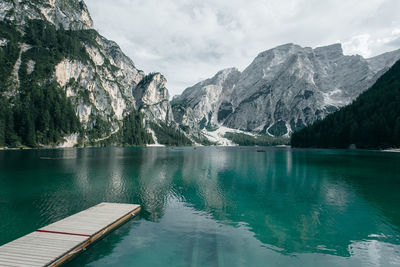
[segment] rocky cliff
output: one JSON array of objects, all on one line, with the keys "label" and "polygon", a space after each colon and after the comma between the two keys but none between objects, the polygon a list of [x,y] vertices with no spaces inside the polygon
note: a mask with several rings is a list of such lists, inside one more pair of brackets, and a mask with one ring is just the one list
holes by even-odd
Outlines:
[{"label": "rocky cliff", "polygon": [[358,55],[348,56],[343,54],[341,45],[337,44],[313,49],[292,44],[287,44],[260,53],[248,67],[241,73],[235,69],[228,69],[220,72],[211,79],[206,80],[186,89],[181,95],[174,98],[172,104],[176,120],[184,126],[190,127],[191,133],[213,131],[221,127],[226,127],[243,131],[278,136],[289,136],[292,132],[302,128],[350,103],[361,93],[367,89],[389,68],[400,58],[400,50],[385,54],[369,59],[365,59]]},{"label": "rocky cliff", "polygon": [[[12,69],[2,84],[1,96],[6,98],[10,102],[18,102],[19,96],[22,90],[21,85],[28,81],[33,82],[41,89],[50,81],[55,81],[58,88],[64,92],[71,103],[81,126],[79,132],[64,131],[59,134],[68,141],[63,144],[62,138],[54,138],[53,142],[68,146],[80,144],[90,144],[103,143],[108,140],[118,143],[118,137],[125,117],[132,112],[139,110],[144,113],[144,121],[169,123],[173,122],[173,117],[166,85],[166,80],[161,74],[147,75],[136,67],[132,60],[126,56],[115,42],[106,39],[93,30],[93,23],[85,3],[78,0],[44,0],[38,1],[0,0],[0,19],[3,29],[0,38],[2,52],[6,55],[11,48],[17,51],[17,56],[11,60]],[[10,36],[9,31],[14,31]]]},{"label": "rocky cliff", "polygon": [[133,95],[136,101],[136,106],[141,109],[144,114],[146,114],[146,118],[151,121],[160,121],[167,124],[175,122],[173,117],[172,110],[169,100],[169,93],[166,87],[167,81],[164,76],[159,73],[151,73],[142,79],[133,91]]},{"label": "rocky cliff", "polygon": [[240,73],[237,69],[233,68],[220,71],[212,78],[201,82],[185,90],[180,96],[176,97],[172,101],[175,119],[182,125],[188,126],[191,129],[206,128],[211,129],[219,126],[218,117],[219,108],[223,108],[224,103],[221,103],[231,95],[234,88],[240,77]]},{"label": "rocky cliff", "polygon": [[30,20],[39,20],[48,21],[58,28],[76,30],[83,30],[92,29],[93,23],[85,3],[81,0],[0,0],[0,20],[12,22],[13,25],[23,26]]}]

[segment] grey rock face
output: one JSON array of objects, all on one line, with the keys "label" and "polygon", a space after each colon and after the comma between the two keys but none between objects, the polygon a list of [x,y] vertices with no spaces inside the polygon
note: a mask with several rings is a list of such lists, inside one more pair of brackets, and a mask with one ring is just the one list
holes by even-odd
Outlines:
[{"label": "grey rock face", "polygon": [[136,100],[136,105],[144,112],[146,119],[156,122],[159,121],[169,124],[169,123],[174,121],[172,110],[169,100],[169,93],[166,87],[167,82],[164,76],[159,73],[153,73],[145,76],[135,88],[133,92],[134,97]]},{"label": "grey rock face", "polygon": [[235,68],[221,70],[212,78],[201,82],[185,90],[182,95],[175,97],[172,101],[173,110],[176,122],[187,126],[191,129],[199,130],[205,128],[205,127],[210,128],[218,127],[219,124],[225,120],[223,108],[228,108],[224,102],[225,99],[230,96],[240,76],[240,72]]},{"label": "grey rock face", "polygon": [[400,50],[395,50],[397,51],[388,52],[378,56],[367,59],[367,63],[368,62],[370,67],[374,72],[382,75],[384,73],[399,59]]},{"label": "grey rock face", "polygon": [[[146,120],[169,122],[174,120],[169,100],[169,95],[166,86],[166,79],[160,74],[153,75],[149,81],[145,79],[149,77],[142,71],[138,70],[132,60],[126,56],[115,42],[109,40],[94,32],[92,27],[93,23],[85,3],[80,0],[33,0],[29,1],[13,0],[0,0],[0,20],[6,21],[23,32],[25,24],[30,20],[41,20],[49,22],[58,28],[69,29],[73,31],[82,30],[89,30],[93,39],[88,43],[81,43],[89,58],[88,62],[66,57],[54,66],[54,73],[52,77],[66,93],[71,100],[84,129],[91,130],[100,120],[107,128],[98,140],[85,140],[91,142],[102,141],[117,133],[121,127],[123,118],[134,109],[144,111]],[[20,56],[15,65],[13,74],[10,78],[13,82],[9,89],[10,95],[18,93],[19,82],[18,74],[21,63],[21,55],[32,48],[26,44],[20,44],[21,49]],[[35,62],[29,62],[27,71],[34,72]],[[0,40],[0,44],[6,44],[8,40]],[[66,146],[74,146],[75,142],[71,142]],[[76,136],[70,140],[77,140]]]},{"label": "grey rock face", "polygon": [[369,59],[365,59],[359,55],[349,56],[343,55],[342,46],[338,44],[313,49],[292,44],[286,44],[261,53],[253,61],[242,73],[237,72],[233,78],[223,80],[229,84],[224,91],[214,90],[215,94],[211,100],[207,100],[202,84],[212,88],[222,82],[214,82],[212,78],[185,90],[183,94],[173,99],[174,113],[179,114],[176,118],[180,118],[179,122],[190,127],[189,120],[204,121],[214,127],[224,126],[235,129],[278,136],[289,135],[294,131],[310,124],[354,100],[358,95],[368,88],[391,66],[400,58],[400,50],[385,54]]},{"label": "grey rock face", "polygon": [[59,63],[55,68],[55,78],[60,86],[66,91],[67,95],[75,105],[77,113],[84,127],[89,130],[99,117],[104,121],[110,124],[110,131],[113,133],[119,130],[119,123],[127,113],[136,107],[132,91],[145,75],[143,72],[136,69],[134,63],[127,57],[123,53],[115,43],[100,36],[96,38],[96,47],[85,44],[85,49],[91,60],[89,63],[73,60],[66,58]]},{"label": "grey rock face", "polygon": [[31,0],[27,1],[15,0],[0,0],[0,20],[4,20],[6,19],[12,22],[16,25],[24,25],[27,20],[36,19],[45,20],[50,22],[58,28],[61,27],[65,29],[77,30],[84,29],[90,29],[93,27],[93,23],[88,11],[87,7],[83,0]]}]

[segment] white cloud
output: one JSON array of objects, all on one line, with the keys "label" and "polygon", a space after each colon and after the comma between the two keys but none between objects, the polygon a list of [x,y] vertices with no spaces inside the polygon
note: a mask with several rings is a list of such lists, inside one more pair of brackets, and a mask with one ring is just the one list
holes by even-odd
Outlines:
[{"label": "white cloud", "polygon": [[354,36],[349,40],[343,43],[343,49],[346,54],[359,54],[367,58],[382,53],[396,49],[400,49],[400,33],[399,29],[395,29],[390,32],[389,28],[387,33],[386,31],[377,34],[373,37],[369,34],[365,34]]},{"label": "white cloud", "polygon": [[346,54],[359,54],[366,57],[370,57],[372,53],[371,47],[371,43],[373,42],[370,35],[368,34],[362,34],[364,35],[360,35],[352,37],[349,41],[343,43],[343,48]]},{"label": "white cloud", "polygon": [[400,1],[394,0],[276,0],[173,0],[166,1],[155,0],[86,0],[96,27],[104,36],[117,42],[128,56],[132,58],[137,67],[148,72],[159,71],[168,78],[168,87],[172,95],[179,93],[185,88],[192,85],[201,79],[210,77],[223,68],[235,66],[241,69],[245,68],[258,53],[281,44],[291,42],[306,46],[328,45],[341,39],[346,53],[371,56],[400,47],[399,19]]}]

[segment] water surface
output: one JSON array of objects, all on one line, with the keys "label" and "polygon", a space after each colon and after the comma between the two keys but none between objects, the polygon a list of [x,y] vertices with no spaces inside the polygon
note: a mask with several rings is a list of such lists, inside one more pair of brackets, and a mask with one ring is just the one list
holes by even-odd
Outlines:
[{"label": "water surface", "polygon": [[260,148],[227,148],[206,147],[202,148],[112,148],[21,151],[0,151],[0,245],[103,201],[142,204],[141,215],[116,230],[69,263],[67,266],[315,266],[400,266],[400,153],[388,153],[369,151],[314,150],[293,150],[286,148],[267,148],[265,153],[257,152]]}]

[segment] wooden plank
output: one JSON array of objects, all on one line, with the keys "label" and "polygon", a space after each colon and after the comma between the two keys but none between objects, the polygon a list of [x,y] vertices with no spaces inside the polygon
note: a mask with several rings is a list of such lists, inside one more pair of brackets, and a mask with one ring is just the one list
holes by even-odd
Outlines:
[{"label": "wooden plank", "polygon": [[4,254],[0,256],[0,262],[6,261],[11,262],[26,264],[35,264],[42,265],[48,263],[48,259],[40,259],[28,257],[24,257],[18,256],[20,257],[16,258],[16,254]]},{"label": "wooden plank", "polygon": [[[66,249],[70,248],[71,246],[75,246],[79,244],[80,243],[76,243],[68,246],[58,245],[57,247],[53,247],[48,245],[44,245],[40,243],[32,243],[28,244],[24,244],[8,246],[4,248],[5,251],[7,249],[15,249],[37,251],[35,252],[41,253],[45,252],[52,253],[56,253],[60,251],[64,251]],[[1,249],[0,252],[3,251],[3,248],[2,251]]]},{"label": "wooden plank", "polygon": [[3,266],[10,267],[40,267],[44,265],[37,265],[27,264],[21,263],[9,262],[5,260],[3,261],[2,262],[7,265],[5,265]]},{"label": "wooden plank", "polygon": [[28,258],[44,260],[48,260],[49,257],[44,256],[42,255],[38,255],[33,252],[29,251],[25,251],[8,249],[6,250],[4,250],[1,256],[9,254],[15,255],[13,256],[19,258],[24,258],[24,257]]},{"label": "wooden plank", "polygon": [[[82,236],[81,235],[80,239],[71,240],[59,239],[51,239],[46,236],[46,237],[37,236],[33,238],[31,237],[27,237],[26,239],[14,241],[7,244],[5,245],[14,245],[30,243],[37,243],[38,240],[41,240],[41,243],[45,244],[60,243],[62,244],[67,243],[78,243],[83,241],[88,237]],[[67,236],[69,235],[65,235],[63,236]]]},{"label": "wooden plank", "polygon": [[97,205],[42,228],[34,232],[6,244],[0,247],[0,266],[58,266],[76,255],[88,246],[131,218],[138,214],[141,205],[110,203],[101,203]]},{"label": "wooden plank", "polygon": [[18,246],[22,245],[37,245],[39,242],[37,241],[40,241],[41,246],[42,245],[48,247],[46,246],[52,247],[50,246],[54,246],[56,247],[61,245],[65,246],[76,245],[85,240],[85,239],[81,241],[71,241],[59,240],[55,240],[42,238],[38,238],[36,239],[27,239],[26,242],[21,241],[10,244],[9,243],[6,247]]},{"label": "wooden plank", "polygon": [[27,266],[31,267],[38,266],[44,266],[48,263],[47,262],[41,263],[35,263],[27,261],[23,262],[25,261],[12,260],[0,257],[0,261],[1,263],[6,265],[7,266],[14,266],[18,267]]},{"label": "wooden plank", "polygon": [[[32,236],[27,236],[22,240],[17,240],[9,243],[9,244],[13,244],[26,243],[33,242],[39,239],[43,240],[44,243],[60,243],[58,242],[68,243],[81,242],[86,239],[85,238],[84,236],[78,236],[81,238],[77,239],[67,239],[62,237],[69,237],[72,235],[61,235],[57,236],[53,234],[50,234],[50,233],[45,236],[45,234],[40,233],[40,235]],[[58,237],[60,238],[51,238],[51,236]]]}]

